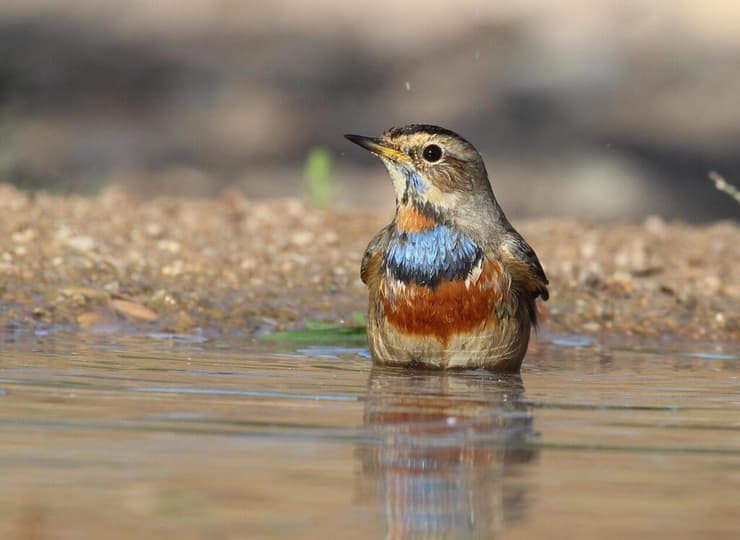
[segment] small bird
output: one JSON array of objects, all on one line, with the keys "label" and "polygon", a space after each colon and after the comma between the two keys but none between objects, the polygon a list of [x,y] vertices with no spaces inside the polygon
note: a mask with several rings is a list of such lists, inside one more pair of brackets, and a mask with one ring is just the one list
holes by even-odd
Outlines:
[{"label": "small bird", "polygon": [[377,138],[349,134],[344,137],[379,157],[389,172],[396,194],[396,211],[393,221],[378,232],[368,245],[361,262],[361,279],[369,288],[368,339],[374,363],[385,365],[445,369],[482,368],[503,372],[519,372],[528,345],[531,328],[537,325],[536,298],[548,299],[548,280],[534,251],[509,222],[494,196],[482,158],[472,144],[452,131],[433,125],[416,124],[388,130]]}]

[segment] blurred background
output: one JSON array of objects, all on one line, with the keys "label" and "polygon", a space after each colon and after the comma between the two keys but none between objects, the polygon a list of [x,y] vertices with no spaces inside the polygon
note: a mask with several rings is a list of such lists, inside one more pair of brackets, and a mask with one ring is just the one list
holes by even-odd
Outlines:
[{"label": "blurred background", "polygon": [[565,216],[596,220],[639,219],[650,214],[696,222],[738,216],[736,202],[714,189],[706,174],[715,169],[736,185],[740,183],[740,2],[612,0],[567,2],[462,0],[443,2],[374,0],[370,2],[199,0],[3,0],[0,4],[0,179],[30,189],[92,193],[114,184],[143,197],[165,194],[212,196],[232,187],[253,198],[294,195],[318,198],[334,206],[392,210],[394,197],[383,168],[374,158],[342,139],[342,133],[378,134],[387,128],[414,122],[441,124],[468,138],[483,153],[498,197],[512,218]]}]

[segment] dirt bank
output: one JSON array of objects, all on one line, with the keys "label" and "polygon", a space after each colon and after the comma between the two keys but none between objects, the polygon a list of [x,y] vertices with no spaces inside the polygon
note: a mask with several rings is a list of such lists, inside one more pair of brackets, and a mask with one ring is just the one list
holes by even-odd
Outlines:
[{"label": "dirt bank", "polygon": [[[25,193],[0,184],[0,320],[6,333],[60,328],[83,332],[158,332],[260,335],[277,329],[301,326],[306,320],[345,320],[366,307],[366,292],[358,276],[361,256],[370,236],[389,219],[388,210],[374,214],[318,210],[298,200],[250,201],[233,192],[214,200],[157,199],[140,201],[112,189],[95,198]],[[524,221],[515,223],[537,251],[551,281],[551,299],[546,305],[544,331],[660,337],[665,336],[725,342],[740,341],[740,227],[727,221],[699,227],[650,218],[643,223],[589,224],[563,220]]]}]

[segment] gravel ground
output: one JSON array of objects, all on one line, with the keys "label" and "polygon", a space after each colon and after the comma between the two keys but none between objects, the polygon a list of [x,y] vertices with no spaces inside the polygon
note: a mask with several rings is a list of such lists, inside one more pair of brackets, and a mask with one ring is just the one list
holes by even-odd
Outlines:
[{"label": "gravel ground", "polygon": [[[344,321],[366,308],[366,291],[358,276],[361,256],[370,237],[389,219],[388,210],[374,214],[316,209],[295,198],[254,202],[228,191],[218,199],[199,200],[164,198],[141,201],[112,188],[96,198],[26,193],[0,183],[0,321],[5,332],[64,330],[90,333],[165,332],[180,334],[260,335],[284,328],[299,327],[308,320]],[[641,223],[588,224],[570,220],[534,220],[514,223],[537,251],[551,282],[551,299],[543,307],[544,332],[703,340],[734,344],[740,340],[740,227],[729,221],[700,227],[666,222],[654,216]]]}]

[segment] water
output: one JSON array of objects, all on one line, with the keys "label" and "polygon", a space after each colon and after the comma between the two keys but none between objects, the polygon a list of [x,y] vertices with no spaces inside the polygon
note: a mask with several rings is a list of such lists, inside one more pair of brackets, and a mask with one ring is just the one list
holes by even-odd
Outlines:
[{"label": "water", "polygon": [[291,350],[268,344],[137,339],[114,344],[84,343],[57,337],[3,344],[0,374],[0,539],[135,538],[222,539],[261,538],[601,538],[736,538],[740,522],[740,359],[734,352],[712,353],[710,349],[680,353],[598,348],[581,339],[554,337],[530,354],[521,377],[503,377],[481,372],[449,374],[410,372],[372,368],[364,350],[330,348]]}]

